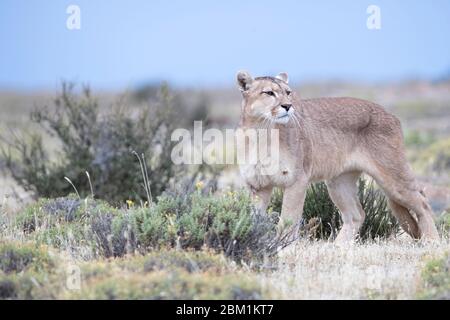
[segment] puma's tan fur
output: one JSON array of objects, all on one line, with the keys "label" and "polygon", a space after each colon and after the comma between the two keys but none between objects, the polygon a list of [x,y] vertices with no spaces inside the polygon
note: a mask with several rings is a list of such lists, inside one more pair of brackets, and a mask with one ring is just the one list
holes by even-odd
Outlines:
[{"label": "puma's tan fur", "polygon": [[242,166],[241,171],[247,183],[258,200],[259,209],[265,213],[274,186],[284,188],[280,226],[297,225],[301,218],[306,190],[310,182],[325,181],[331,198],[342,214],[343,226],[336,240],[347,241],[355,237],[364,219],[365,215],[357,195],[357,180],[363,172],[373,177],[386,194],[393,213],[404,230],[414,238],[438,239],[438,234],[432,218],[432,211],[406,160],[400,121],[380,106],[368,101],[352,98],[333,98],[301,99],[288,87],[288,75],[283,73],[275,77],[266,77],[252,78],[248,72],[238,72],[237,80],[243,96],[240,126],[243,130],[254,128],[275,128],[279,130],[280,159],[279,172],[269,175],[263,175],[253,166]]}]

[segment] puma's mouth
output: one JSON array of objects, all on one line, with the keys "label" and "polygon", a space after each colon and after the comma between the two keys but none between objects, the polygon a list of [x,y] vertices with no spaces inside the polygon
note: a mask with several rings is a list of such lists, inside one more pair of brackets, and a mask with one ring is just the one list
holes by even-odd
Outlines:
[{"label": "puma's mouth", "polygon": [[289,123],[290,117],[288,113],[285,113],[284,115],[276,117],[274,120],[274,122],[282,124],[286,124],[288,121]]},{"label": "puma's mouth", "polygon": [[280,110],[279,111],[277,115],[275,115],[274,120],[275,123],[283,124],[287,124],[289,122],[294,111],[293,108],[288,109],[290,110],[285,111],[284,109]]}]

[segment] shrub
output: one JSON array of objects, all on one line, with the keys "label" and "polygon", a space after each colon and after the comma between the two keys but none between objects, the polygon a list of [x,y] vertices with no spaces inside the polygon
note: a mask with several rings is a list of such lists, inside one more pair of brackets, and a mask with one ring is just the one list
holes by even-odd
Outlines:
[{"label": "shrub", "polygon": [[[142,253],[163,248],[191,249],[198,250],[209,248],[237,261],[254,262],[256,266],[266,257],[272,256],[281,247],[285,247],[299,235],[278,236],[276,230],[278,214],[272,210],[262,215],[255,214],[249,192],[245,190],[232,191],[222,194],[213,194],[202,188],[198,188],[191,192],[181,191],[166,193],[160,196],[149,206],[131,206],[127,209],[116,209],[103,202],[88,198],[84,201],[74,202],[73,198],[49,200],[43,200],[27,209],[17,217],[17,225],[25,231],[36,230],[27,235],[35,241],[67,250],[86,259],[98,257],[117,257],[136,252]],[[308,191],[304,214],[305,222],[303,230],[310,236],[317,239],[328,239],[336,234],[342,223],[337,210],[329,198],[325,186],[320,184],[311,187]],[[360,236],[361,240],[390,236],[398,231],[397,225],[389,214],[384,197],[371,185],[360,182],[360,197],[367,214],[366,222],[362,225]],[[272,208],[280,201],[281,197],[279,193],[274,194]],[[316,225],[312,225],[310,221],[316,221]]]},{"label": "shrub", "polygon": [[[308,235],[316,239],[325,239],[334,238],[343,224],[340,216],[339,211],[330,198],[325,183],[312,184],[307,191],[304,207],[303,216],[303,225],[310,229]],[[372,182],[368,183],[364,180],[360,178],[358,191],[358,195],[363,208],[366,213],[366,218],[360,230],[359,236],[361,240],[380,238],[386,238],[397,233],[399,229],[395,218],[391,215],[387,205],[387,201],[381,191],[375,188]],[[271,204],[269,210],[281,212],[282,194],[281,190],[275,190],[271,200]]]},{"label": "shrub", "polygon": [[166,189],[173,178],[180,175],[189,176],[185,167],[173,164],[170,158],[172,145],[170,134],[185,121],[179,110],[175,110],[167,85],[161,88],[158,100],[151,105],[134,110],[123,106],[112,107],[113,111],[101,113],[98,101],[93,97],[88,87],[79,95],[75,94],[73,85],[63,83],[61,94],[55,99],[53,108],[45,107],[34,111],[31,116],[32,122],[38,124],[52,137],[56,137],[60,146],[56,152],[61,157],[56,161],[50,161],[49,149],[43,141],[43,136],[35,133],[27,137],[16,137],[11,141],[8,149],[2,149],[6,167],[13,177],[25,190],[34,192],[39,197],[56,197],[65,196],[73,191],[73,187],[63,177],[68,177],[76,187],[82,197],[95,193],[97,197],[118,203],[127,199],[139,200],[148,198],[145,188],[141,187],[143,180],[140,163],[132,151],[136,151],[138,155],[145,154],[141,159],[147,167],[151,193],[156,196]]},{"label": "shrub", "polygon": [[186,198],[184,195],[162,195],[153,207],[148,210],[141,210],[137,218],[139,226],[137,232],[140,243],[144,246],[155,248],[165,246],[199,249],[205,246],[216,250],[237,260],[248,258],[253,258],[257,259],[275,252],[278,246],[283,246],[282,239],[277,238],[274,220],[269,216],[259,216],[254,214],[249,195],[246,191],[231,192],[221,195],[203,194],[198,190]]},{"label": "shrub", "polygon": [[17,290],[16,283],[12,280],[8,278],[1,278],[0,276],[0,299],[12,299],[17,298]]},{"label": "shrub", "polygon": [[27,208],[16,216],[15,226],[22,230],[38,243],[66,249],[74,253],[84,251],[85,258],[101,256],[107,257],[124,255],[128,249],[127,235],[124,231],[127,226],[124,222],[128,215],[102,201],[89,198],[82,200],[70,196],[66,198],[42,199]]},{"label": "shrub", "polygon": [[12,273],[18,273],[27,270],[40,271],[53,265],[53,263],[46,251],[37,247],[32,245],[4,242],[0,242],[0,271],[7,274]]},{"label": "shrub", "polygon": [[[71,197],[67,199],[42,200],[26,209],[17,216],[16,226],[24,231],[27,237],[39,243],[61,248],[87,259],[98,257],[118,257],[128,253],[141,252],[163,248],[201,249],[207,247],[239,261],[243,259],[258,259],[276,252],[277,248],[288,243],[276,236],[275,217],[271,215],[254,215],[248,191],[240,191],[222,195],[204,194],[199,190],[189,194],[161,195],[150,207],[133,207],[126,209],[116,209],[103,202],[89,199],[80,202],[74,212],[70,214],[60,211],[61,203],[73,204]],[[73,210],[72,206],[67,205],[65,210]]]},{"label": "shrub", "polygon": [[0,241],[0,299],[21,299],[44,298],[50,298],[47,291],[54,285],[47,284],[54,273],[58,261],[53,258],[45,247],[41,247],[33,244],[4,241]]},{"label": "shrub", "polygon": [[420,295],[421,298],[432,299],[442,299],[446,300],[450,299],[450,255],[447,255],[440,259],[435,259],[428,262],[422,273],[423,285],[423,289]]},{"label": "shrub", "polygon": [[32,232],[41,225],[51,226],[63,222],[71,222],[76,220],[81,216],[81,212],[79,210],[82,201],[70,194],[68,197],[58,198],[51,200],[42,198],[37,202],[29,206],[16,217],[16,223],[19,227],[21,229],[26,232]]}]

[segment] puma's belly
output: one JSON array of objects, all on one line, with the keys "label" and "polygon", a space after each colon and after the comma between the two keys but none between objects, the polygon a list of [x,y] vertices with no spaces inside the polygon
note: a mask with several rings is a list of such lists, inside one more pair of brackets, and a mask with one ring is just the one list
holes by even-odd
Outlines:
[{"label": "puma's belly", "polygon": [[357,151],[352,151],[347,155],[343,153],[337,153],[333,154],[329,153],[328,159],[324,157],[320,159],[315,159],[311,176],[311,182],[317,182],[322,181],[329,180],[338,176],[345,172],[358,171],[364,171],[367,166],[370,166],[370,162],[368,158],[361,152]]}]

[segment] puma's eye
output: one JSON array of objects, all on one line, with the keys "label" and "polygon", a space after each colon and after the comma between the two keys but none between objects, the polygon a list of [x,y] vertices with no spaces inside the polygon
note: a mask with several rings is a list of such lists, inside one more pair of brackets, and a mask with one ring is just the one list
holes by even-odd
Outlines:
[{"label": "puma's eye", "polygon": [[292,92],[289,90],[287,90],[286,93],[288,96],[291,95]]},{"label": "puma's eye", "polygon": [[264,91],[261,93],[266,94],[270,96],[275,96],[275,93],[272,91]]}]

